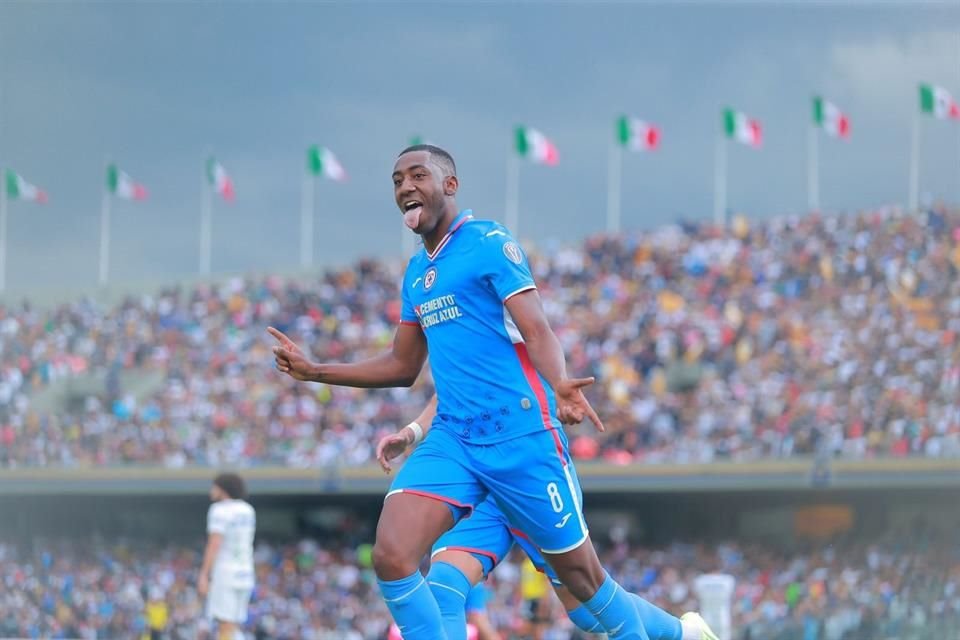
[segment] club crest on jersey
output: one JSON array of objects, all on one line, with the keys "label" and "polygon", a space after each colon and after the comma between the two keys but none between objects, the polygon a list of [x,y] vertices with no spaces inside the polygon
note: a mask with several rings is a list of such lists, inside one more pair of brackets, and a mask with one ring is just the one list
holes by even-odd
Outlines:
[{"label": "club crest on jersey", "polygon": [[437,276],[437,271],[436,267],[431,267],[425,274],[423,278],[423,287],[425,291],[431,289],[436,280]]},{"label": "club crest on jersey", "polygon": [[520,265],[523,259],[523,255],[521,250],[515,241],[508,241],[503,246],[503,252],[508,259],[515,264]]}]

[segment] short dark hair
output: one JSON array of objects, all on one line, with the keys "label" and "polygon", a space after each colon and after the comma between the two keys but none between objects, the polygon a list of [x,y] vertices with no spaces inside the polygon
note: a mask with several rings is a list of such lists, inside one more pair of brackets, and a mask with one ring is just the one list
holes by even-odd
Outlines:
[{"label": "short dark hair", "polygon": [[407,153],[419,151],[425,151],[430,154],[430,158],[448,172],[448,175],[456,176],[457,175],[455,162],[451,154],[439,147],[429,144],[416,144],[408,147],[401,152],[398,156],[399,157]]},{"label": "short dark hair", "polygon": [[232,473],[221,473],[214,479],[213,484],[221,489],[232,499],[245,499],[247,496],[246,488],[244,480],[238,474]]}]

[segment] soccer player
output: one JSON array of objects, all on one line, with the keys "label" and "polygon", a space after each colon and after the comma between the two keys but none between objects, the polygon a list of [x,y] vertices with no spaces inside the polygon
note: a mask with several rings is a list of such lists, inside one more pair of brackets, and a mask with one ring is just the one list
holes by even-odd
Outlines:
[{"label": "soccer player", "polygon": [[[427,580],[432,587],[435,576],[454,573],[443,564],[456,568],[470,584],[478,585],[508,553],[515,543],[526,555],[521,576],[522,597],[532,637],[543,637],[544,625],[549,619],[544,600],[548,585],[552,586],[572,622],[583,631],[594,633],[603,632],[597,620],[562,584],[540,553],[523,533],[512,528],[492,498],[487,497],[475,510],[471,517],[460,521],[449,531],[442,535],[434,546],[431,559],[433,566]],[[631,594],[650,640],[719,640],[699,613],[688,612],[679,619],[635,594]],[[414,422],[394,433],[381,438],[376,448],[376,458],[385,472],[392,472],[391,460],[397,458],[429,433],[436,413],[437,399],[435,395]],[[460,620],[463,596],[446,584],[435,595],[444,620],[450,629],[462,626]],[[466,598],[468,611],[473,591]],[[531,569],[543,575],[530,574]],[[456,637],[448,632],[448,640]]]},{"label": "soccer player", "polygon": [[[407,147],[396,160],[392,174],[395,200],[406,226],[421,236],[424,246],[408,263],[402,287],[401,321],[391,349],[379,357],[351,363],[314,363],[275,327],[268,330],[280,343],[274,347],[276,369],[299,380],[363,388],[409,386],[417,379],[429,352],[439,403],[432,436],[417,448],[393,482],[379,521],[372,558],[383,598],[404,635],[419,640],[446,640],[437,599],[418,570],[420,560],[442,534],[491,494],[514,527],[525,532],[545,555],[565,586],[597,619],[610,638],[649,640],[632,599],[604,570],[591,543],[580,505],[580,488],[560,424],[577,424],[587,417],[601,430],[603,425],[581,391],[593,378],[569,378],[562,349],[546,318],[524,251],[500,223],[474,219],[470,210],[460,211],[455,200],[459,184],[454,159],[445,151],[429,144]],[[445,580],[463,582],[463,573],[443,576]]]},{"label": "soccer player", "polygon": [[240,628],[247,619],[247,610],[254,586],[253,544],[256,520],[254,508],[246,501],[245,483],[239,475],[232,473],[221,473],[214,480],[209,493],[212,502],[207,514],[207,529],[208,537],[197,587],[199,594],[207,597],[207,616],[216,622],[218,627],[218,640],[242,640],[244,636]]}]

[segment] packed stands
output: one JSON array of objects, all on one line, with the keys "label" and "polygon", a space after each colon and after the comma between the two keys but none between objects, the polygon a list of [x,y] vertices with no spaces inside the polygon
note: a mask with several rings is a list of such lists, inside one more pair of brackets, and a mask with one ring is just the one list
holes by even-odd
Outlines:
[{"label": "packed stands", "polygon": [[[591,396],[608,429],[602,436],[583,426],[570,432],[576,458],[622,463],[739,461],[814,455],[848,459],[890,456],[960,457],[960,212],[937,208],[917,217],[882,209],[847,215],[814,215],[758,221],[735,220],[728,232],[694,224],[669,226],[620,238],[596,236],[577,246],[542,245],[531,248],[531,260],[549,316],[566,351],[572,373],[598,377]],[[45,310],[25,304],[4,308],[0,317],[0,467],[117,465],[318,467],[370,463],[377,437],[414,417],[431,392],[427,375],[412,389],[370,391],[297,384],[273,371],[267,324],[278,326],[324,361],[367,357],[388,346],[399,317],[398,287],[402,264],[370,260],[310,279],[232,279],[222,284],[172,288],[132,297],[109,308],[84,299]],[[35,398],[59,384],[94,379],[95,389],[59,404],[39,406]],[[153,374],[160,383],[131,392],[129,380],[138,374]]]},{"label": "packed stands", "polygon": [[[960,620],[960,546],[917,532],[910,538],[903,536],[868,543],[850,540],[812,550],[777,551],[769,547],[732,544],[678,544],[662,549],[639,548],[625,542],[607,545],[602,559],[624,586],[677,613],[698,606],[691,583],[702,571],[725,571],[737,579],[732,613],[736,640],[920,640],[950,637]],[[28,548],[0,545],[0,637],[25,637],[127,639],[156,629],[172,640],[195,639],[204,627],[202,602],[195,590],[202,540],[191,546],[158,546],[130,541],[106,543],[38,539]],[[306,539],[286,544],[259,543],[256,550],[257,584],[246,631],[253,637],[280,640],[380,640],[390,623],[370,567],[370,546],[363,544]],[[488,611],[505,638],[519,638],[524,626],[519,589],[519,556],[513,556],[495,571],[489,582],[494,594]],[[558,607],[548,638],[578,638]]]}]

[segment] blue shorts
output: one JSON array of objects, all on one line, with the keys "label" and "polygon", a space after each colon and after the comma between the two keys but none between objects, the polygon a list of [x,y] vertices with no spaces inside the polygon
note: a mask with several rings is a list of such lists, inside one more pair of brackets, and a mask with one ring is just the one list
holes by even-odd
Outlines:
[{"label": "blue shorts", "polygon": [[450,505],[455,522],[468,515],[488,497],[492,497],[512,529],[523,532],[536,548],[547,554],[565,553],[578,547],[587,539],[588,531],[581,509],[582,493],[576,472],[568,452],[566,436],[561,429],[547,429],[494,444],[484,445],[467,443],[436,423],[425,439],[415,450],[396,477],[387,496],[397,493],[408,493],[438,499]]},{"label": "blue shorts", "polygon": [[444,551],[461,551],[471,553],[483,566],[484,576],[488,575],[498,563],[505,558],[514,544],[520,546],[538,571],[545,573],[553,584],[562,585],[557,576],[540,552],[522,532],[511,528],[506,518],[492,499],[487,497],[474,511],[470,517],[462,519],[450,530],[443,534],[434,545],[431,555],[435,556]]}]

